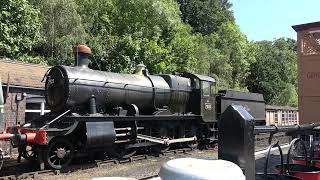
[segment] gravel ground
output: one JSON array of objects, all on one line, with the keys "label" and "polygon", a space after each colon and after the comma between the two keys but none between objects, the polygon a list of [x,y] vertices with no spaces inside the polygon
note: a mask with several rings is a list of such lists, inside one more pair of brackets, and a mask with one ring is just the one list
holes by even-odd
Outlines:
[{"label": "gravel ground", "polygon": [[[137,179],[146,177],[158,174],[160,169],[161,165],[170,160],[176,158],[188,157],[203,158],[212,158],[217,159],[217,151],[200,151],[196,151],[188,154],[182,154],[164,157],[160,158],[154,158],[135,162],[131,163],[125,164],[110,165],[102,167],[76,171],[69,174],[63,174],[54,176],[50,176],[46,175],[40,178],[46,180],[66,179],[75,180],[90,179],[94,177],[128,177],[137,178]],[[271,172],[273,171],[275,165],[276,165],[280,162],[279,157],[279,153],[275,151],[271,156],[268,171]],[[263,156],[259,156],[256,160],[256,172],[263,172],[265,164],[265,159]],[[288,150],[284,150],[285,153]]]},{"label": "gravel ground", "polygon": [[[82,169],[78,170],[68,173],[64,173],[60,175],[48,175],[44,174],[36,178],[39,179],[47,180],[68,179],[75,180],[90,179],[94,177],[111,177],[109,176],[118,177],[132,177],[137,179],[155,175],[159,172],[161,166],[166,162],[172,159],[177,158],[187,157],[202,158],[206,158],[217,159],[217,150],[204,151],[194,150],[196,151],[189,152],[185,154],[179,154],[169,155],[158,158],[149,158],[145,160],[141,160],[130,163],[118,164],[108,164],[104,166],[100,167],[96,167],[88,169]],[[261,155],[256,157],[256,172],[263,172],[264,167],[265,163],[265,159],[263,155]],[[276,150],[271,156],[270,163],[269,172],[271,172],[274,166],[280,162],[279,154]],[[259,150],[267,147],[266,141],[256,141],[256,149]],[[289,137],[280,137],[282,138],[275,139],[274,142],[278,140],[283,144],[289,142]],[[287,150],[283,150],[285,154]]]},{"label": "gravel ground", "polygon": [[111,176],[118,177],[127,177],[140,178],[152,176],[158,174],[160,169],[161,165],[170,160],[176,158],[188,157],[203,158],[217,158],[217,151],[202,151],[196,150],[185,154],[180,154],[168,156],[164,156],[159,158],[151,158],[130,163],[122,164],[109,165],[85,170],[81,170],[73,172],[69,174],[64,174],[52,176],[48,176],[46,175],[41,177],[41,179],[46,180],[66,179],[75,180],[89,179],[95,177]]}]

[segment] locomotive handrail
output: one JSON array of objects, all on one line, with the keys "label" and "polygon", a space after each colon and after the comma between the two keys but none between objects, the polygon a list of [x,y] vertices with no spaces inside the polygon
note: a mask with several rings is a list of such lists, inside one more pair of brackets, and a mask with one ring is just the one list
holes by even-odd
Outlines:
[{"label": "locomotive handrail", "polygon": [[46,72],[41,81],[41,82],[45,82],[44,81],[50,72],[52,68],[49,68]]},{"label": "locomotive handrail", "polygon": [[66,114],[70,112],[72,110],[70,109],[61,114],[51,121],[47,123],[43,126],[39,129],[41,130],[44,129],[48,126],[62,117]]},{"label": "locomotive handrail", "polygon": [[[124,86],[127,85],[139,87],[142,87],[156,89],[160,89],[162,88],[158,88],[146,86],[132,84],[128,84],[115,82],[102,81],[96,80],[85,79],[77,78],[69,78],[70,80],[74,80],[71,82],[75,85],[77,80],[83,80],[95,82],[101,83],[105,83],[99,87],[105,87],[108,83],[113,84],[123,84]],[[174,91],[191,92],[191,90],[175,89],[170,88],[170,89],[167,90]],[[92,85],[80,83],[76,83],[79,84],[87,86],[92,86]],[[119,89],[121,88],[112,87],[109,87],[107,88]],[[96,88],[96,85],[95,86]]]},{"label": "locomotive handrail", "polygon": [[274,125],[268,126],[255,126],[254,129],[254,134],[267,133],[271,133],[273,134],[281,132],[289,132],[302,131],[313,130],[315,127],[319,127],[320,125],[320,123],[313,123],[309,124],[298,125],[284,126],[278,126]]}]

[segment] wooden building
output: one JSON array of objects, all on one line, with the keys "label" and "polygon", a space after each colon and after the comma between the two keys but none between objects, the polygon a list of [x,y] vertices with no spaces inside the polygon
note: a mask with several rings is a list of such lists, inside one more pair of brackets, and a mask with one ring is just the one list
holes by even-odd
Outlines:
[{"label": "wooden building", "polygon": [[297,33],[297,41],[298,63],[298,87],[299,105],[300,123],[303,124],[315,122],[320,122],[320,109],[319,111],[320,103],[320,22],[316,22],[312,23],[304,24],[293,26],[293,28]]},{"label": "wooden building", "polygon": [[280,106],[266,105],[266,125],[294,125],[299,124],[299,112],[298,108],[291,107],[285,106]]}]

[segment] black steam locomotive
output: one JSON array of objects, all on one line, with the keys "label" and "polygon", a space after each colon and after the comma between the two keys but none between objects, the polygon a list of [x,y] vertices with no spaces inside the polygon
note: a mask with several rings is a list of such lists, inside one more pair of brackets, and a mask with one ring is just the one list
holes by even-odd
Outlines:
[{"label": "black steam locomotive", "polygon": [[92,51],[84,45],[80,45],[75,49],[76,59],[75,67],[65,66],[54,66],[47,73],[45,86],[47,103],[50,108],[51,112],[21,127],[19,135],[19,154],[26,159],[38,159],[41,165],[45,164],[52,168],[61,169],[69,164],[75,154],[85,151],[98,150],[105,151],[109,155],[127,158],[135,153],[137,149],[143,147],[160,152],[166,150],[172,145],[194,146],[200,144],[206,144],[215,141],[217,132],[216,123],[219,116],[230,104],[242,104],[258,120],[265,120],[265,109],[264,100],[261,94],[234,92],[236,91],[225,91],[215,92],[215,81],[212,77],[188,73],[183,73],[175,75],[150,75],[145,67],[140,65],[135,74],[122,74],[98,71],[88,68],[88,57]]}]

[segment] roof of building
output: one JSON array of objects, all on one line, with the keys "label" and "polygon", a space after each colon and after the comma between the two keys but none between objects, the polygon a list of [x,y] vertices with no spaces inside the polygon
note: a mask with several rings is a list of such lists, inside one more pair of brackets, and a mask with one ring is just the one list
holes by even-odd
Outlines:
[{"label": "roof of building", "polygon": [[269,110],[285,110],[298,111],[298,108],[297,107],[283,106],[268,105],[266,105],[266,109]]},{"label": "roof of building", "polygon": [[12,86],[16,86],[26,88],[44,88],[44,82],[41,82],[46,72],[49,68],[49,66],[35,64],[19,62],[11,59],[6,58],[2,58],[1,60],[0,58],[0,76],[2,80],[2,85],[7,85],[8,77],[9,74],[9,84]]},{"label": "roof of building", "polygon": [[301,31],[307,30],[308,29],[320,27],[320,21],[316,22],[314,22],[305,24],[295,25],[291,27],[296,31],[296,32]]}]

